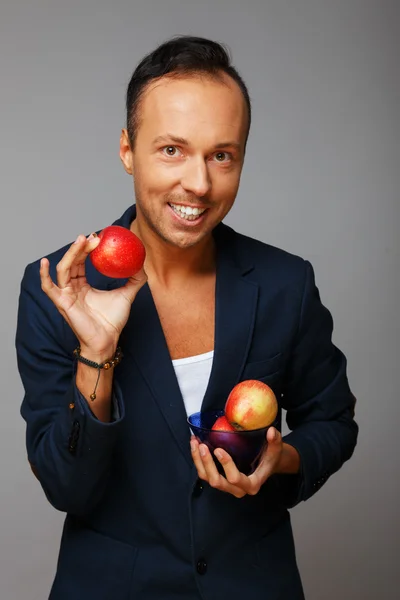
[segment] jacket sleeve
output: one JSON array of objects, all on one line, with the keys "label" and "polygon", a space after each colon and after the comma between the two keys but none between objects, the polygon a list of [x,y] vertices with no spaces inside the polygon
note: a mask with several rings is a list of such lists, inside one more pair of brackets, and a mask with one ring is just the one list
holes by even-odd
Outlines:
[{"label": "jacket sleeve", "polygon": [[288,365],[283,392],[282,405],[287,412],[286,417],[291,432],[284,437],[283,441],[295,447],[300,454],[301,468],[299,476],[280,476],[278,480],[290,507],[311,497],[352,455],[357,441],[358,427],[354,419],[355,398],[349,387],[346,371],[346,357],[332,342],[333,321],[330,313],[320,300],[319,292],[315,284],[313,268],[309,262],[305,261],[304,291],[302,297],[299,324]]},{"label": "jacket sleeve", "polygon": [[26,268],[22,281],[19,300],[16,341],[18,367],[25,393],[20,412],[26,423],[26,441],[28,460],[49,501],[56,509],[78,515],[85,515],[99,502],[106,488],[112,460],[113,451],[124,416],[124,406],[118,385],[114,382],[113,397],[118,417],[114,422],[104,423],[96,419],[86,401],[75,385],[75,366],[70,342],[66,342],[66,329],[70,329],[54,305],[41,290],[38,263],[33,263]]}]

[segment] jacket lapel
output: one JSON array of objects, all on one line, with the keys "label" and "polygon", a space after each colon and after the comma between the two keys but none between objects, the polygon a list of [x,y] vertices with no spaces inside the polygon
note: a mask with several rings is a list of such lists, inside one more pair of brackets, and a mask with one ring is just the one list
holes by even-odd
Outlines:
[{"label": "jacket lapel", "polygon": [[129,355],[129,359],[133,359],[145,380],[147,385],[156,401],[175,440],[191,467],[192,461],[190,454],[190,432],[185,407],[162,328],[149,286],[145,284],[139,292],[134,301],[129,319],[121,337],[121,345]]},{"label": "jacket lapel", "polygon": [[[217,270],[215,318],[215,343],[213,364],[207,389],[202,404],[202,410],[222,409],[231,390],[238,381],[245,364],[253,332],[258,296],[258,285],[245,279],[244,275],[252,269],[251,265],[243,265],[236,255],[235,232],[221,223],[214,231],[216,244]],[[191,468],[193,464],[190,453],[190,434],[185,407],[157,311],[149,286],[145,284],[138,293],[132,306],[131,313],[120,339],[123,350],[137,365],[159,407],[175,440]],[[128,228],[136,213],[135,207],[131,207],[116,223]],[[124,285],[127,280],[111,280],[106,288],[111,289]]]},{"label": "jacket lapel", "polygon": [[242,264],[240,259],[237,255],[235,241],[236,235],[234,231],[225,225],[221,225],[216,228],[215,236],[217,244],[217,272],[215,318],[215,339],[213,364],[209,382],[202,405],[202,411],[214,409],[223,409],[226,400],[231,390],[238,382],[245,364],[252,337],[256,313],[258,294],[258,285],[246,279],[244,275],[252,269],[252,264]]}]

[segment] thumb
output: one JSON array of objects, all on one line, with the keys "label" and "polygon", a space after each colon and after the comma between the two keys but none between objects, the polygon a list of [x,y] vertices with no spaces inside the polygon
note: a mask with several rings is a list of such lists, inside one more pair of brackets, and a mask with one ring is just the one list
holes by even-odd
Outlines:
[{"label": "thumb", "polygon": [[128,279],[127,283],[123,287],[125,294],[132,303],[136,295],[142,286],[147,282],[148,278],[146,273],[143,267],[136,274]]},{"label": "thumb", "polygon": [[279,431],[274,427],[269,427],[266,437],[267,437],[268,446],[277,447],[279,447],[281,442],[281,435]]},{"label": "thumb", "polygon": [[86,245],[84,246],[84,250],[86,254],[90,254],[99,244],[100,242],[100,238],[95,231],[87,237],[86,241]]}]

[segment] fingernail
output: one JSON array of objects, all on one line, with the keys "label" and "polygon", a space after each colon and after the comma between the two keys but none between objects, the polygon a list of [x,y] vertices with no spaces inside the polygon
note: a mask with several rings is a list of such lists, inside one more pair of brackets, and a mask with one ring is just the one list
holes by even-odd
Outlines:
[{"label": "fingernail", "polygon": [[200,445],[199,450],[200,450],[200,454],[203,458],[206,454],[206,450],[204,446]]},{"label": "fingernail", "polygon": [[222,451],[217,450],[214,452],[215,456],[219,459],[217,460],[221,460],[223,456],[221,452]]},{"label": "fingernail", "polygon": [[97,236],[98,235],[94,232],[92,233],[88,236],[87,241],[90,241],[96,238]]},{"label": "fingernail", "polygon": [[191,450],[192,452],[195,451],[196,445],[193,439],[192,441],[191,439],[190,444]]}]

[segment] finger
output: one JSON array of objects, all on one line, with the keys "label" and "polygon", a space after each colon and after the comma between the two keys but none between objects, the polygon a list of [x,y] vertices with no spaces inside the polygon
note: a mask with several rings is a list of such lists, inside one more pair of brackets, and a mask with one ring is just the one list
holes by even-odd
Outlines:
[{"label": "finger", "polygon": [[279,460],[282,452],[282,437],[279,431],[275,427],[270,427],[267,432],[267,446],[262,455],[259,461],[259,463],[254,473],[250,475],[250,479],[254,479],[259,481],[261,486],[273,472],[275,467]]},{"label": "finger", "polygon": [[279,439],[279,432],[276,428],[272,426],[268,428],[266,438],[267,436],[267,441],[269,445],[273,445],[277,443]]},{"label": "finger", "polygon": [[250,480],[244,473],[240,472],[231,456],[224,450],[220,448],[217,448],[214,453],[221,464],[224,470],[227,481],[234,486],[241,489],[244,493],[253,495],[259,491],[254,485],[254,481]]},{"label": "finger", "polygon": [[141,287],[147,282],[148,278],[144,268],[143,268],[132,277],[130,277],[128,281],[120,290],[122,290],[128,302],[132,303]]},{"label": "finger", "polygon": [[70,273],[70,277],[76,279],[80,278],[85,277],[85,266],[86,260],[88,256],[97,246],[100,242],[100,239],[95,232],[89,235],[86,239],[86,243],[83,246],[80,253],[76,257],[74,261],[71,266]]},{"label": "finger", "polygon": [[75,241],[64,255],[56,267],[57,279],[57,283],[60,289],[64,288],[70,280],[71,274],[71,268],[74,263],[82,251],[83,245],[86,244],[86,238],[82,235],[78,235]]},{"label": "finger", "polygon": [[[57,275],[57,280],[58,286],[62,289],[69,283],[71,276],[71,269],[79,265],[83,265],[88,255],[99,243],[99,239],[96,234],[91,234],[88,239],[83,235],[79,235],[75,241],[70,247],[56,267]],[[72,276],[74,277],[77,275],[76,268]]]},{"label": "finger", "polygon": [[61,293],[58,287],[54,283],[50,275],[49,270],[50,264],[48,258],[42,258],[40,262],[40,272],[41,288],[52,301],[56,305]]},{"label": "finger", "polygon": [[238,487],[228,482],[226,478],[219,473],[209,450],[205,444],[200,444],[199,448],[202,461],[206,474],[208,483],[212,487],[231,494],[239,498],[244,496],[246,492]]},{"label": "finger", "polygon": [[267,447],[265,453],[265,457],[269,460],[275,459],[278,455],[279,456],[282,450],[282,437],[279,431],[274,427],[270,427],[267,432]]},{"label": "finger", "polygon": [[207,476],[200,456],[199,447],[199,443],[197,439],[193,435],[190,442],[192,458],[197,470],[200,479],[206,480]]},{"label": "finger", "polygon": [[[70,269],[70,283],[74,283],[78,282],[78,280],[82,280],[82,278],[86,278],[86,275],[85,262],[80,262],[76,263],[73,263]],[[81,284],[81,281],[78,283]]]},{"label": "finger", "polygon": [[261,457],[258,465],[256,469],[251,475],[247,476],[240,472],[237,468],[233,460],[227,452],[220,448],[215,451],[215,454],[222,465],[228,482],[240,489],[249,495],[254,495],[258,493],[261,487],[270,476],[276,463],[279,459],[281,452],[282,444],[280,432],[273,427],[270,427],[267,432],[267,439],[268,445]]},{"label": "finger", "polygon": [[206,474],[206,478],[209,484],[213,487],[221,489],[222,483],[222,477],[218,471],[208,448],[205,444],[199,444],[199,450],[201,458]]}]

